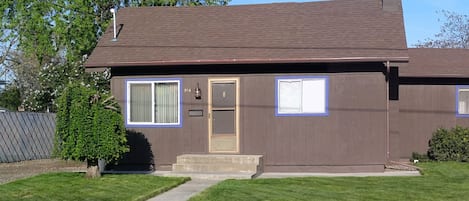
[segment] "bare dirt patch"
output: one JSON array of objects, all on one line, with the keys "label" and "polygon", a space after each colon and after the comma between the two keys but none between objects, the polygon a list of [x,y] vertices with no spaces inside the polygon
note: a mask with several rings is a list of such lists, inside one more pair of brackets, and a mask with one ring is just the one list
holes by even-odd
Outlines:
[{"label": "bare dirt patch", "polygon": [[49,172],[60,172],[67,171],[71,172],[80,171],[86,171],[86,164],[81,162],[71,161],[67,161],[55,159],[44,159],[38,160],[25,161],[13,163],[0,163],[0,184],[6,183],[15,180],[19,179],[33,176],[39,174]]}]

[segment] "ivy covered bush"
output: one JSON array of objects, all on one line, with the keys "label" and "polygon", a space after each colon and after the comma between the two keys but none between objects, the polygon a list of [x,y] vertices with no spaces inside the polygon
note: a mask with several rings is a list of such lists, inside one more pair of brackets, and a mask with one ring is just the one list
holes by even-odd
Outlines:
[{"label": "ivy covered bush", "polygon": [[123,118],[120,112],[119,106],[115,100],[110,95],[99,93],[80,84],[70,84],[64,91],[58,100],[58,106],[55,142],[55,155],[63,159],[68,159],[88,162],[88,168],[87,177],[99,177],[98,160],[102,159],[108,162],[117,161],[125,153],[129,151],[127,144],[126,133],[123,123]]},{"label": "ivy covered bush", "polygon": [[465,128],[458,126],[449,130],[442,128],[435,131],[429,143],[428,155],[431,159],[439,161],[452,161],[469,162],[469,128]]}]

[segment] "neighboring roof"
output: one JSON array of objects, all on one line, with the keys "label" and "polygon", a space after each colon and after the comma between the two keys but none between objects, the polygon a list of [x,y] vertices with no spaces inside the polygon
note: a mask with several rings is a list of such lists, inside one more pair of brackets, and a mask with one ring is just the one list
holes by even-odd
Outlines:
[{"label": "neighboring roof", "polygon": [[286,63],[309,62],[366,61],[408,61],[408,55],[400,0],[383,0],[395,5],[397,9],[383,9],[382,0],[339,0],[333,1],[298,3],[283,3],[252,5],[197,7],[160,7],[124,8],[118,11],[116,24],[122,24],[121,30],[115,42],[111,41],[113,37],[112,24],[105,32],[94,51],[87,60],[85,67],[141,66],[196,64],[241,63]]},{"label": "neighboring roof", "polygon": [[404,68],[400,68],[399,72],[400,76],[407,77],[469,77],[469,49],[453,49],[431,48],[412,48],[408,50],[409,54],[409,61],[408,66]]}]

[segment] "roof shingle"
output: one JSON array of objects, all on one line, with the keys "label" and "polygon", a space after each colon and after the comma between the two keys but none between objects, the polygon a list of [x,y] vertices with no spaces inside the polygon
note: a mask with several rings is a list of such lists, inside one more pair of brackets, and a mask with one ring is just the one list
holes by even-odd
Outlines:
[{"label": "roof shingle", "polygon": [[410,48],[408,51],[410,59],[407,67],[401,68],[399,72],[400,76],[409,77],[469,77],[469,49],[454,49],[432,48]]},{"label": "roof shingle", "polygon": [[310,62],[330,60],[390,61],[404,61],[408,59],[401,5],[397,11],[384,11],[380,0],[341,0],[334,1],[299,3],[285,3],[216,7],[164,7],[124,8],[118,11],[117,23],[123,25],[117,41],[113,42],[112,24],[106,31],[86,63],[87,68],[94,67],[193,64],[216,63]]}]

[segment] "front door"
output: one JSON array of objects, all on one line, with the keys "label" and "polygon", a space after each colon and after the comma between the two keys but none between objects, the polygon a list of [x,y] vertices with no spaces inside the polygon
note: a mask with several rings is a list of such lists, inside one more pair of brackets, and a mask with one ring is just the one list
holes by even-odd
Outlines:
[{"label": "front door", "polygon": [[208,109],[209,146],[209,153],[239,153],[239,111],[238,107],[239,99],[239,78],[220,78],[218,79],[209,79],[209,89],[208,94],[209,98]]}]

